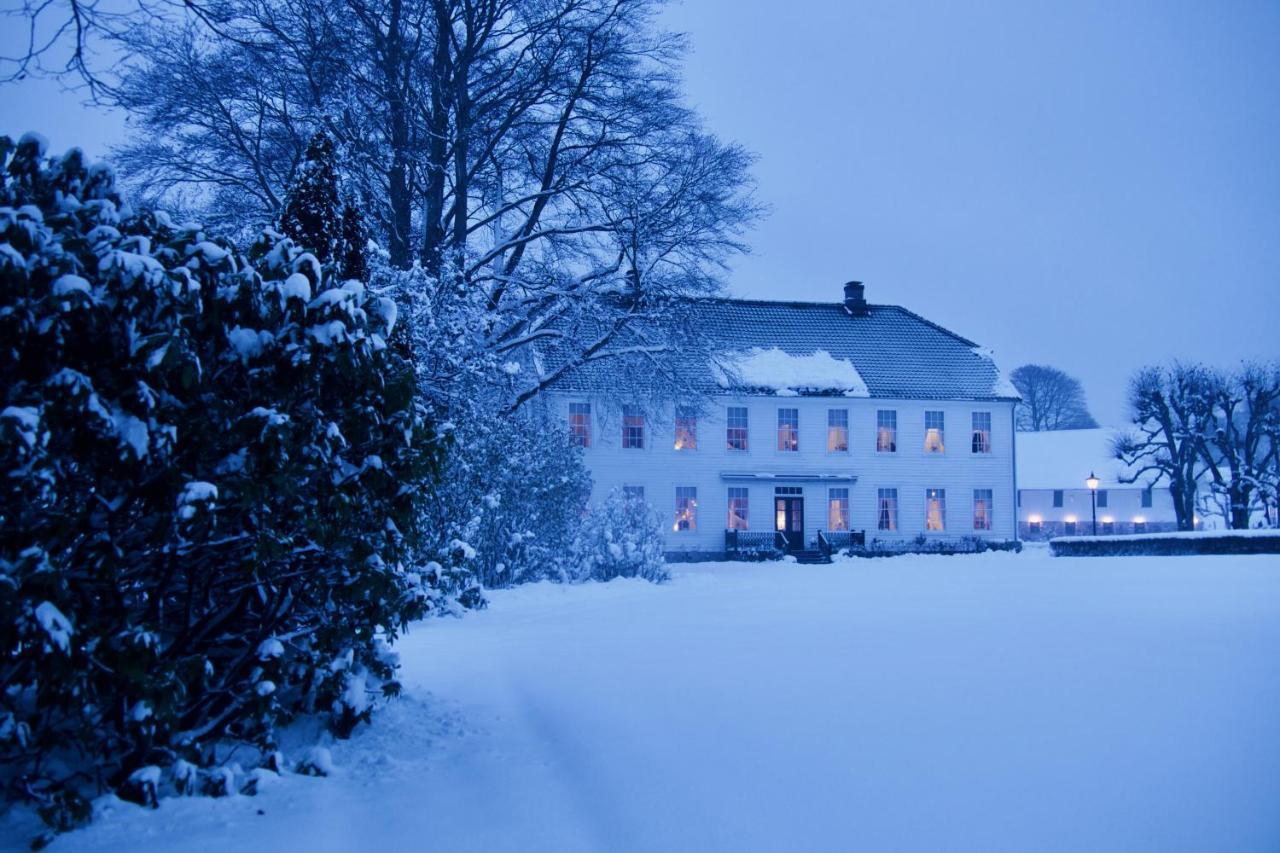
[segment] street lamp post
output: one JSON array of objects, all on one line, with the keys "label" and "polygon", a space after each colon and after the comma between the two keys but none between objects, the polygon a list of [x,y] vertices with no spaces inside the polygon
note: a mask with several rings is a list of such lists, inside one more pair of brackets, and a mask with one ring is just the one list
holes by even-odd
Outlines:
[{"label": "street lamp post", "polygon": [[1092,535],[1097,537],[1097,526],[1096,503],[1097,490],[1099,486],[1099,480],[1092,471],[1086,481],[1086,485],[1090,492],[1091,498],[1092,524]]}]

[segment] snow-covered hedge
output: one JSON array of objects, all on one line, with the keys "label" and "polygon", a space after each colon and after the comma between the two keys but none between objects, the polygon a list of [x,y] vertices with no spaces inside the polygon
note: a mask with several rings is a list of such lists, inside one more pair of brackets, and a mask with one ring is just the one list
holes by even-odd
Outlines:
[{"label": "snow-covered hedge", "polygon": [[0,771],[7,791],[39,800],[49,821],[62,827],[86,816],[85,797],[102,784],[145,797],[159,779],[150,767],[164,768],[163,784],[214,789],[186,778],[210,762],[212,740],[227,736],[256,741],[269,754],[275,724],[299,711],[329,711],[341,733],[367,715],[371,698],[396,691],[389,643],[404,624],[444,602],[461,580],[436,569],[421,575],[405,566],[416,525],[415,490],[437,465],[431,428],[415,402],[412,371],[386,342],[396,315],[390,302],[367,293],[359,281],[339,281],[311,255],[269,230],[245,252],[199,227],[123,206],[108,168],[87,165],[78,150],[46,162],[39,139],[26,137],[16,146],[0,137],[0,508],[0,638],[4,691],[0,695]]},{"label": "snow-covered hedge", "polygon": [[1158,556],[1216,554],[1280,554],[1280,530],[1260,530],[1187,531],[1111,536],[1060,537],[1050,540],[1050,549],[1054,556],[1130,556],[1153,555]]},{"label": "snow-covered hedge", "polygon": [[584,518],[574,543],[572,565],[574,579],[607,581],[620,577],[637,577],[656,582],[666,581],[670,577],[665,563],[662,523],[656,512],[641,499],[630,498],[623,493],[615,491],[588,512]]}]

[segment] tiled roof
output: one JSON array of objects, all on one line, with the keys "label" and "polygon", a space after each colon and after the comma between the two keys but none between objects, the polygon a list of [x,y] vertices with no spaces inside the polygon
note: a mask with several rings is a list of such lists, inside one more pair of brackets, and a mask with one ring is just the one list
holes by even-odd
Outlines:
[{"label": "tiled roof", "polygon": [[[993,361],[982,353],[978,345],[899,306],[869,305],[865,314],[851,314],[842,303],[816,303],[731,299],[701,299],[688,302],[691,322],[726,351],[777,348],[791,355],[804,356],[821,350],[852,363],[865,382],[872,397],[918,399],[1016,399]],[[556,389],[584,391],[610,387],[607,359],[578,368],[555,385]],[[715,390],[709,366],[705,378],[696,383]]]}]

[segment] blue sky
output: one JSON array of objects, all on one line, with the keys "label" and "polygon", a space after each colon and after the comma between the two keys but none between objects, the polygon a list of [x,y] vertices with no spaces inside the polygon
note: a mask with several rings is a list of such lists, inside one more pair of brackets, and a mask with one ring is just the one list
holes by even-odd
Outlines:
[{"label": "blue sky", "polygon": [[[759,197],[772,211],[752,236],[753,255],[734,264],[730,292],[748,297],[835,300],[845,279],[864,279],[871,301],[901,304],[994,349],[1005,367],[1031,361],[1054,364],[1080,377],[1101,421],[1121,422],[1125,379],[1141,364],[1178,357],[1229,366],[1241,358],[1280,357],[1276,328],[1280,312],[1280,4],[1255,2],[885,2],[689,0],[664,15],[668,27],[688,32],[695,48],[686,66],[687,93],[713,130],[758,152]],[[0,90],[5,133],[39,128],[57,148],[76,143],[99,155],[126,132],[123,119],[84,110],[76,94],[39,80]]]}]

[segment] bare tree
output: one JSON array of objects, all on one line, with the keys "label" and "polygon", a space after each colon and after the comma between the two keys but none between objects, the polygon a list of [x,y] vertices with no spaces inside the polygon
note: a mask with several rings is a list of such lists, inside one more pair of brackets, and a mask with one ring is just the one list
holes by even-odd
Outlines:
[{"label": "bare tree", "polygon": [[1117,439],[1114,448],[1117,458],[1126,463],[1130,473],[1120,477],[1122,482],[1153,485],[1162,478],[1168,480],[1179,530],[1194,530],[1197,484],[1204,469],[1203,445],[1215,427],[1214,398],[1221,382],[1216,373],[1200,365],[1175,364],[1170,367],[1148,367],[1141,370],[1131,379],[1128,396],[1134,430]]},{"label": "bare tree", "polygon": [[1089,412],[1081,383],[1062,371],[1049,366],[1029,364],[1018,367],[1010,375],[1010,380],[1023,398],[1016,411],[1017,429],[1024,431],[1035,431],[1095,428],[1098,424]]},{"label": "bare tree", "polygon": [[1201,438],[1199,447],[1207,479],[1213,493],[1226,508],[1225,516],[1231,529],[1248,529],[1254,510],[1266,512],[1265,501],[1269,484],[1268,471],[1274,467],[1275,439],[1280,411],[1280,365],[1245,364],[1238,370],[1226,376],[1213,376],[1211,401],[1214,421],[1210,430]]}]

